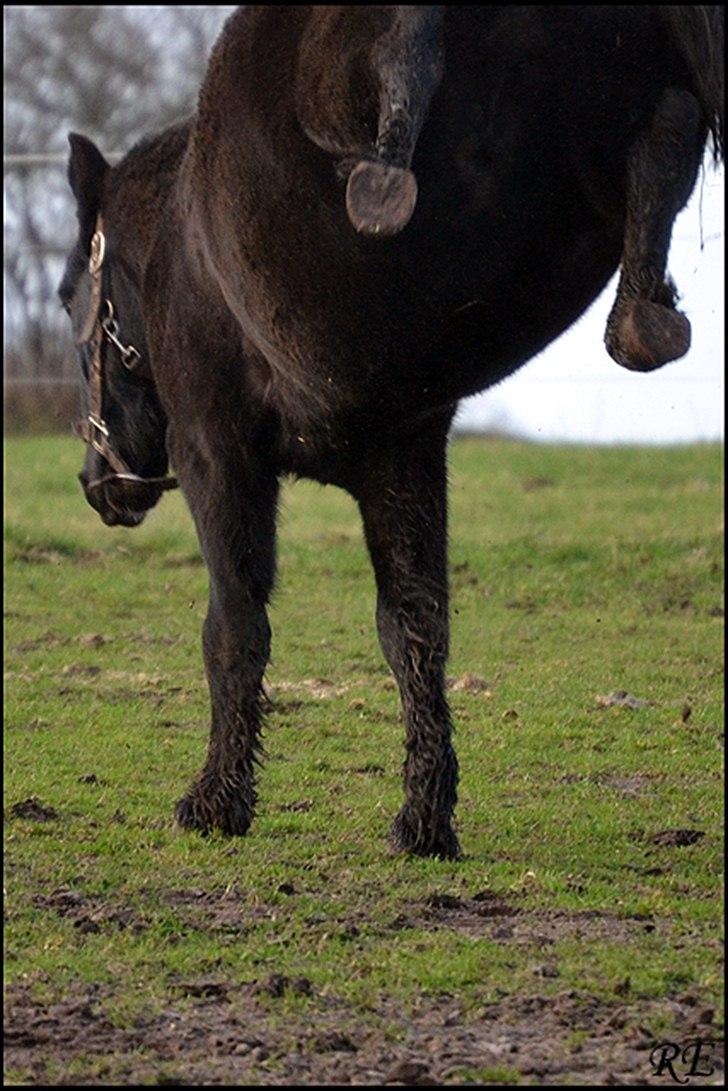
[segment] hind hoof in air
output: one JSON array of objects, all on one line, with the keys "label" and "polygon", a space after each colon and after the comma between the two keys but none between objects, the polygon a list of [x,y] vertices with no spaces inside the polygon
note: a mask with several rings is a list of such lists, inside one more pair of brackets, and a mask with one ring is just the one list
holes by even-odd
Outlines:
[{"label": "hind hoof in air", "polygon": [[346,206],[348,215],[353,225],[359,233],[374,236],[390,236],[396,234],[406,226],[412,216],[417,198],[417,184],[414,174],[406,169],[390,166],[380,162],[364,160],[358,163],[349,176],[346,192]]},{"label": "hind hoof in air", "polygon": [[605,343],[608,352],[617,363],[629,370],[647,372],[686,355],[691,343],[691,324],[684,314],[658,303],[642,299],[636,299],[625,302],[618,301],[608,321]]}]

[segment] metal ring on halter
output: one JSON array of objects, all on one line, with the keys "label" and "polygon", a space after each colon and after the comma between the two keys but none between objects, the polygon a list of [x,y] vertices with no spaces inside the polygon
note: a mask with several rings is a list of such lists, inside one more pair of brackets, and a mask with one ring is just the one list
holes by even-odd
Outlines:
[{"label": "metal ring on halter", "polygon": [[126,345],[121,341],[119,325],[114,315],[114,309],[110,300],[106,298],[105,303],[107,310],[107,314],[101,321],[101,327],[108,340],[117,348],[120,353],[123,365],[130,371],[135,371],[141,362],[141,354],[132,344]]}]

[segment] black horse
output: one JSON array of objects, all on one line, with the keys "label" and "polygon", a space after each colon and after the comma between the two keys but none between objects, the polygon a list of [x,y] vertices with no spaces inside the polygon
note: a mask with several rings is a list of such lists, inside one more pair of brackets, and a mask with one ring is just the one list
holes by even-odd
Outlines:
[{"label": "black horse", "polygon": [[80,482],[106,523],[137,524],[167,486],[167,452],[192,513],[210,575],[210,602],[202,639],[212,705],[212,729],[206,766],[176,810],[183,827],[244,835],[253,817],[265,670],[271,641],[266,609],[274,578],[276,510],[280,476],[291,473],[338,485],[357,500],[376,577],[378,634],[400,689],[406,727],[405,802],[392,830],[395,849],[453,858],[460,851],[452,823],[458,773],[444,684],[449,631],[446,538],[446,440],[457,402],[512,373],[571,324],[596,297],[621,262],[621,277],[606,336],[608,351],[625,367],[647,371],[685,353],[691,332],[665,272],[672,223],[693,188],[709,132],[717,159],[723,154],[723,8],[634,6],[496,7],[289,7],[241,8],[228,20],[212,54],[194,118],[136,147],[112,170],[89,140],[71,135],[70,181],[78,205],[79,235],[62,284],[89,380],[89,414],[79,428],[90,448]]}]

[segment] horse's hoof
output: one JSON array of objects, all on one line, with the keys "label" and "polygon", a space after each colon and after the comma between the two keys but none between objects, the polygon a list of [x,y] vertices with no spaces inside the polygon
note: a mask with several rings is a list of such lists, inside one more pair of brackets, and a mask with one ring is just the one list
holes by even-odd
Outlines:
[{"label": "horse's hoof", "polygon": [[213,830],[217,829],[227,836],[242,836],[246,834],[252,821],[253,813],[251,807],[239,798],[222,801],[219,797],[212,801],[197,789],[193,789],[177,805],[175,812],[175,824],[179,829],[196,831],[204,836],[209,835]]},{"label": "horse's hoof", "polygon": [[617,363],[630,370],[648,372],[685,355],[690,347],[691,339],[691,326],[686,316],[678,311],[645,299],[635,299],[624,302],[618,301],[608,321],[605,343],[608,352]]},{"label": "horse's hoof", "polygon": [[409,170],[387,165],[382,162],[365,160],[358,163],[349,176],[346,191],[346,206],[348,215],[353,225],[359,233],[375,236],[391,236],[403,229],[411,218],[417,199],[417,184],[414,174]]},{"label": "horse's hoof", "polygon": [[393,852],[399,854],[403,853],[415,856],[445,859],[459,859],[462,855],[458,840],[448,821],[444,820],[434,829],[429,829],[422,825],[413,821],[412,817],[400,811],[393,824],[390,836],[390,845]]}]

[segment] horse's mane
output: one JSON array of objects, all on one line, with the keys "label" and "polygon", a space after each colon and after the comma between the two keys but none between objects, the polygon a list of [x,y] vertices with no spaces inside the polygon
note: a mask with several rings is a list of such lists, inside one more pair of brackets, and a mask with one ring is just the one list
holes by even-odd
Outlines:
[{"label": "horse's mane", "polygon": [[143,137],[137,142],[114,168],[115,180],[122,182],[135,181],[157,176],[165,176],[176,171],[187,144],[194,118],[190,117],[171,126],[159,133]]}]

